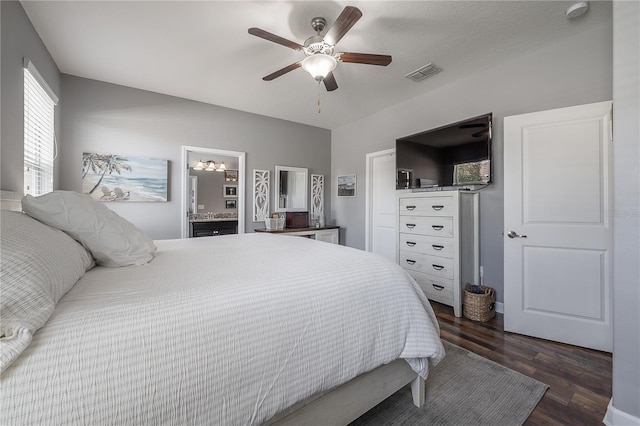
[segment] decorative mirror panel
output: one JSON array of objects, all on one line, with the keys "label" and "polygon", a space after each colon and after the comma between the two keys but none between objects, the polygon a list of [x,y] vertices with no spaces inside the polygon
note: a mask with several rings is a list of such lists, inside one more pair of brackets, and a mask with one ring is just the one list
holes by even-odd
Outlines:
[{"label": "decorative mirror panel", "polygon": [[321,218],[324,214],[324,175],[311,174],[311,209],[310,213],[312,218]]},{"label": "decorative mirror panel", "polygon": [[261,170],[253,169],[253,221],[256,222],[262,221],[269,216],[269,200],[270,178],[270,170]]}]

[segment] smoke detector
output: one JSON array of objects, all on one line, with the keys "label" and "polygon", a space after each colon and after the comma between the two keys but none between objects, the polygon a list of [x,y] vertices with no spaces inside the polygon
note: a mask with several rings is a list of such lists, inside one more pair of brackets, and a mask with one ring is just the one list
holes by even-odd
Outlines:
[{"label": "smoke detector", "polygon": [[575,3],[568,7],[565,14],[568,19],[573,19],[578,17],[582,15],[587,12],[589,6],[588,2],[584,1],[580,2]]}]

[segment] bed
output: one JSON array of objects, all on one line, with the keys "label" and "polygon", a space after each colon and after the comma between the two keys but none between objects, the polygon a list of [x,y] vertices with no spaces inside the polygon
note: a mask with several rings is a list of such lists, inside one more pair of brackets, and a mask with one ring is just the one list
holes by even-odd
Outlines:
[{"label": "bed", "polygon": [[[81,276],[60,296],[44,324],[31,334],[29,341],[2,372],[1,424],[346,424],[410,382],[416,405],[423,405],[429,363],[438,363],[444,354],[434,313],[418,285],[398,266],[375,255],[350,248],[300,238],[263,234],[243,234],[194,239],[154,241],[156,249],[152,260],[141,265],[110,267],[75,262]],[[62,250],[59,242],[47,242],[52,231],[58,239],[68,235],[25,214],[2,212],[2,283],[17,266],[8,264],[20,250],[44,251],[38,262],[55,262],[57,268],[75,247]],[[9,345],[8,332],[0,340],[3,358]]]}]

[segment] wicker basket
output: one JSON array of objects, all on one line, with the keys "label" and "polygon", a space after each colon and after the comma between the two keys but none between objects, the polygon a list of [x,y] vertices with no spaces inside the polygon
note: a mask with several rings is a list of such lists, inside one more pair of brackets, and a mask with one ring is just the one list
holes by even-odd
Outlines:
[{"label": "wicker basket", "polygon": [[489,320],[495,317],[495,290],[492,288],[483,286],[479,286],[484,292],[484,294],[479,294],[471,292],[471,284],[467,283],[464,294],[464,300],[463,315],[470,320],[484,322]]}]

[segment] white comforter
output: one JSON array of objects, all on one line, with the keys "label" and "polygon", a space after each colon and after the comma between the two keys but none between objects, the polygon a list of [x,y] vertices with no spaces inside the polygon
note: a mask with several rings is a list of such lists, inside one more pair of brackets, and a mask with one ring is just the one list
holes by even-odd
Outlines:
[{"label": "white comforter", "polygon": [[426,378],[429,358],[436,363],[444,354],[435,317],[421,290],[400,267],[379,257],[355,249],[288,236],[249,234],[182,240],[156,241],[159,250],[154,260],[143,267],[97,268],[91,270],[61,299],[48,323],[36,333],[30,346],[1,376],[0,424],[182,424],[237,425],[260,424],[288,406],[398,358],[405,358],[416,372]]}]

